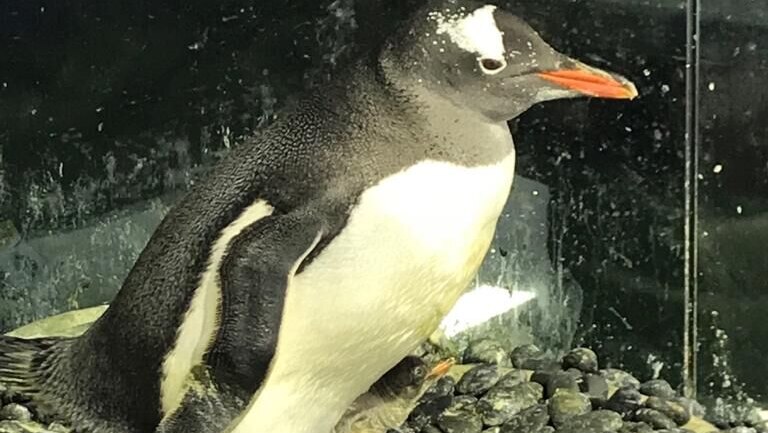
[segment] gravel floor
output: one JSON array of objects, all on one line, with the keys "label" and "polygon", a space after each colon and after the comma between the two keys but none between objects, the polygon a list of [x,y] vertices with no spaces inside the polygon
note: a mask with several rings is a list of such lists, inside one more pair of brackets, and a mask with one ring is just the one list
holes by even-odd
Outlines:
[{"label": "gravel floor", "polygon": [[404,425],[387,433],[647,433],[651,432],[688,433],[726,432],[731,433],[768,433],[766,426],[753,416],[742,420],[709,418],[702,404],[679,395],[667,381],[659,379],[642,383],[630,373],[616,369],[601,369],[596,354],[587,348],[575,348],[559,360],[548,359],[542,351],[531,345],[518,347],[508,354],[501,345],[491,340],[479,340],[469,346],[461,357],[464,364],[457,366],[455,373],[441,379],[425,394]]},{"label": "gravel floor", "polygon": [[[391,429],[387,433],[646,433],[654,432],[673,433],[768,433],[766,425],[746,411],[743,419],[712,419],[698,402],[681,397],[666,381],[659,379],[642,383],[629,373],[615,369],[601,369],[595,352],[584,348],[574,349],[558,361],[548,359],[534,346],[520,346],[508,354],[500,345],[488,340],[481,340],[470,345],[460,358],[461,362],[424,394],[404,425]],[[0,389],[0,433],[71,433],[64,423],[51,420],[40,421],[32,407]],[[439,355],[426,349],[421,355],[432,362]]]}]

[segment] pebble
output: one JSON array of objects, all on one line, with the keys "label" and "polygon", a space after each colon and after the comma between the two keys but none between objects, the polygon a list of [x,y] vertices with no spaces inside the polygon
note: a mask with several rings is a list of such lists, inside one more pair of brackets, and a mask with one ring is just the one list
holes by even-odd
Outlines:
[{"label": "pebble", "polygon": [[724,432],[727,433],[757,433],[757,430],[751,427],[740,426],[729,429]]},{"label": "pebble", "polygon": [[4,420],[0,422],[0,433],[25,433],[25,430],[21,424],[17,421]]},{"label": "pebble", "polygon": [[574,368],[586,373],[598,373],[598,358],[595,352],[586,348],[576,348],[567,353],[562,360],[562,365],[563,369]]},{"label": "pebble", "polygon": [[646,408],[641,408],[633,413],[632,417],[633,421],[644,422],[652,426],[655,430],[664,429],[674,429],[678,426],[674,421],[663,413],[657,410]]},{"label": "pebble", "polygon": [[412,426],[418,429],[421,429],[428,425],[436,422],[439,416],[444,410],[453,405],[454,401],[454,397],[451,395],[439,397],[426,401],[421,402],[413,409],[408,418],[408,423]]},{"label": "pebble", "polygon": [[[413,429],[413,428],[407,426],[403,426],[399,428],[391,428],[386,431],[386,433],[419,433],[418,431]],[[438,431],[438,433],[442,433],[439,430]]]},{"label": "pebble", "polygon": [[[47,430],[51,432],[52,433],[70,433],[73,431],[69,428],[63,425],[56,422],[55,422],[48,425]],[[44,432],[47,433],[49,432]],[[402,432],[405,433],[407,432]]]},{"label": "pebble", "polygon": [[618,433],[653,433],[654,431],[652,427],[648,424],[644,422],[635,422],[625,421],[623,426],[618,430]]},{"label": "pebble", "polygon": [[427,357],[431,357],[434,355],[438,354],[440,348],[429,340],[420,344],[411,354],[423,358]]},{"label": "pebble", "polygon": [[0,422],[0,433],[34,433],[41,431],[32,423],[25,422],[14,420],[4,420]]},{"label": "pebble", "polygon": [[703,417],[706,415],[706,408],[695,400],[682,397],[677,397],[672,400],[682,405],[692,416]]},{"label": "pebble", "polygon": [[496,384],[501,376],[497,365],[485,364],[475,367],[467,371],[461,378],[456,385],[455,389],[458,394],[480,395],[484,393]]},{"label": "pebble", "polygon": [[438,380],[425,391],[421,398],[421,401],[427,401],[432,400],[438,397],[448,396],[453,394],[456,382],[454,378],[450,376],[444,376]]},{"label": "pebble", "polygon": [[433,425],[428,425],[421,429],[419,433],[443,433],[439,428]]},{"label": "pebble", "polygon": [[500,425],[506,422],[521,411],[537,404],[542,397],[543,389],[541,385],[531,382],[526,382],[511,386],[495,386],[484,396],[478,402],[477,407],[477,411],[482,417],[484,424],[488,426],[495,426]]},{"label": "pebble", "polygon": [[9,403],[0,406],[0,433],[72,433],[71,429],[63,425],[56,422],[46,425],[46,418],[38,416],[25,405],[17,403],[11,401],[19,397],[18,395],[0,394],[0,401],[4,401]]},{"label": "pebble", "polygon": [[563,371],[571,375],[576,378],[582,378],[584,373],[580,370],[576,368],[568,368]]},{"label": "pebble", "polygon": [[654,380],[650,380],[641,384],[639,388],[640,392],[645,395],[649,396],[653,396],[662,398],[669,399],[676,397],[676,393],[672,387],[667,381],[660,379],[656,379]]},{"label": "pebble", "polygon": [[482,431],[482,433],[500,433],[500,427],[496,426],[495,426]]},{"label": "pebble", "polygon": [[537,404],[526,409],[514,416],[500,427],[500,433],[525,433],[538,432],[548,424],[549,420],[549,414],[546,404]]},{"label": "pebble", "polygon": [[591,412],[591,402],[588,396],[569,389],[558,389],[549,401],[549,413],[555,427],[561,427],[568,419]]},{"label": "pebble", "polygon": [[0,409],[0,419],[5,420],[25,421],[29,421],[33,418],[28,408],[19,404],[15,403],[11,403],[4,406]]},{"label": "pebble", "polygon": [[511,352],[510,357],[513,366],[516,368],[531,370],[554,369],[559,368],[559,363],[556,362],[548,358],[544,352],[534,345],[529,344],[517,347]]},{"label": "pebble", "polygon": [[527,376],[524,370],[513,370],[504,374],[494,386],[497,387],[511,387],[516,385],[527,381]]},{"label": "pebble", "polygon": [[483,423],[480,416],[475,410],[474,406],[468,399],[462,400],[467,395],[456,399],[453,405],[448,408],[438,417],[437,424],[444,433],[481,433]]},{"label": "pebble", "polygon": [[626,415],[642,407],[642,396],[637,389],[630,387],[626,387],[618,390],[614,393],[606,403],[604,407],[622,415]]},{"label": "pebble", "polygon": [[687,408],[681,404],[677,402],[656,397],[650,397],[646,400],[645,405],[647,408],[656,410],[662,413],[674,421],[679,426],[684,425],[690,421],[691,415]]},{"label": "pebble", "polygon": [[598,410],[570,418],[566,423],[557,429],[557,433],[608,433],[616,431],[621,428],[623,424],[622,417],[617,413],[605,410]]},{"label": "pebble", "polygon": [[596,374],[585,374],[582,381],[579,385],[580,390],[589,396],[589,398],[603,401],[608,399],[609,395],[609,388],[607,380],[603,376]]},{"label": "pebble", "polygon": [[540,359],[530,359],[524,362],[520,368],[528,370],[550,370],[554,371],[560,369],[560,363],[551,359],[544,358]]},{"label": "pebble", "polygon": [[544,352],[542,351],[536,346],[532,344],[528,344],[519,346],[512,350],[510,354],[510,358],[513,366],[517,368],[523,368],[522,366],[527,360],[532,359],[539,359],[544,358]]},{"label": "pebble", "polygon": [[551,398],[557,389],[567,389],[575,391],[580,391],[580,383],[582,380],[581,374],[578,370],[564,371],[556,370],[558,371],[538,370],[532,375],[531,380],[544,386],[544,394],[546,398]]},{"label": "pebble", "polygon": [[639,388],[641,383],[632,375],[622,370],[609,368],[609,369],[600,370],[600,375],[604,377],[611,387],[618,388],[627,388],[625,387]]},{"label": "pebble", "polygon": [[[57,422],[46,424],[45,417],[36,416],[29,408],[22,404],[10,402],[0,408],[0,433],[72,433],[71,429]],[[12,396],[0,394],[0,400],[5,401],[11,400],[18,396]]]},{"label": "pebble", "polygon": [[453,403],[448,407],[455,409],[464,409],[469,408],[474,409],[479,400],[476,397],[467,395],[462,396],[458,396],[454,398]]},{"label": "pebble", "polygon": [[504,348],[502,344],[495,340],[489,339],[480,339],[470,343],[463,354],[463,362],[466,364],[474,363],[493,364],[507,367],[511,365],[511,361],[507,352]]}]

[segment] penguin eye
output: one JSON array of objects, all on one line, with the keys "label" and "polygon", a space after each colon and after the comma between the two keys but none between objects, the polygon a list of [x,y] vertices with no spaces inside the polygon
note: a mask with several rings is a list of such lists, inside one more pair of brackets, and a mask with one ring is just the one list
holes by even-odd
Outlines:
[{"label": "penguin eye", "polygon": [[419,366],[414,368],[413,373],[414,378],[418,379],[422,379],[423,378],[427,375],[427,371],[425,367],[423,366]]},{"label": "penguin eye", "polygon": [[504,60],[500,60],[491,58],[480,58],[479,61],[481,68],[485,74],[494,74],[499,72],[506,66],[506,62]]}]

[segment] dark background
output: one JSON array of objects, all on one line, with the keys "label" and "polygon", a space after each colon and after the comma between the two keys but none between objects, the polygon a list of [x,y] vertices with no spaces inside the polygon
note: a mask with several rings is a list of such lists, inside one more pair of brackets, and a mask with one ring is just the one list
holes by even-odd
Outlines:
[{"label": "dark background", "polygon": [[[519,150],[518,174],[547,185],[550,190],[548,252],[555,268],[566,271],[585,291],[577,342],[595,348],[607,364],[629,368],[645,379],[657,371],[677,385],[681,383],[685,308],[683,290],[684,251],[687,246],[697,252],[698,388],[701,395],[765,399],[768,391],[764,365],[768,334],[762,313],[768,309],[768,66],[768,2],[755,0],[711,1],[701,11],[697,94],[686,94],[686,3],[661,0],[570,1],[538,0],[501,4],[520,13],[555,47],[585,61],[624,74],[637,84],[641,97],[632,103],[594,100],[557,101],[536,106],[511,125]],[[357,54],[374,46],[417,2],[376,0],[210,1],[0,0],[0,297],[0,332],[62,310],[108,302],[152,227],[174,199],[229,148],[267,124],[303,90],[324,81]],[[700,134],[695,139],[698,167],[697,242],[684,245],[686,149],[686,108],[697,107]],[[87,260],[120,253],[94,273]],[[45,253],[77,244],[84,239],[77,256]],[[44,275],[50,285],[41,286],[35,275]],[[30,277],[20,285],[17,275]]]}]

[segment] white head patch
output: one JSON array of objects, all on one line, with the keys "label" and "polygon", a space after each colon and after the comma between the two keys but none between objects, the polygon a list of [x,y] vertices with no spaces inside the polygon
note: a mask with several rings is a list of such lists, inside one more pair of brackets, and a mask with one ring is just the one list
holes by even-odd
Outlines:
[{"label": "white head patch", "polygon": [[459,13],[447,14],[441,11],[430,12],[429,17],[437,22],[437,34],[447,34],[453,42],[466,51],[478,53],[480,57],[493,59],[504,62],[504,47],[502,33],[498,28],[493,14],[496,7],[492,5],[486,5],[475,10],[470,14]]}]

